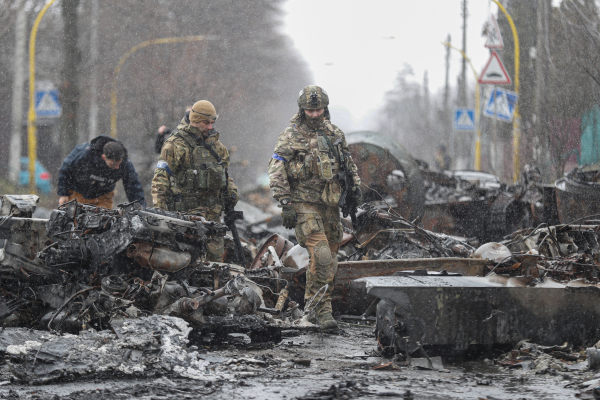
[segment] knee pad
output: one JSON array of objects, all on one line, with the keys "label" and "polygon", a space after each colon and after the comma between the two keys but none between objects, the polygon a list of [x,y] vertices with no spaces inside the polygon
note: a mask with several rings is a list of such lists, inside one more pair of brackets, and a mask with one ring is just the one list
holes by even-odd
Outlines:
[{"label": "knee pad", "polygon": [[320,266],[323,267],[329,266],[333,261],[331,252],[327,241],[320,241],[314,246],[314,251],[315,263]]}]

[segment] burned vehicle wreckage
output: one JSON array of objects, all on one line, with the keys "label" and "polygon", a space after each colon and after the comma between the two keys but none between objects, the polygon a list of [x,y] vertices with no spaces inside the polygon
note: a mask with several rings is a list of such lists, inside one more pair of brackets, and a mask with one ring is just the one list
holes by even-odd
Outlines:
[{"label": "burned vehicle wreckage", "polygon": [[522,183],[515,185],[504,184],[493,174],[475,171],[432,171],[426,162],[413,158],[408,151],[393,139],[380,133],[365,131],[348,134],[347,139],[351,153],[365,185],[372,189],[365,192],[365,201],[387,201],[397,213],[410,220],[420,217],[420,224],[426,229],[436,232],[472,238],[482,243],[500,239],[518,229],[537,225],[543,222],[550,224],[558,223],[558,213],[556,205],[554,186],[541,184],[541,176],[536,167],[525,166],[521,179]]},{"label": "burned vehicle wreckage", "polygon": [[[130,318],[153,314],[177,316],[197,328],[200,336],[218,325],[215,320],[242,317],[264,308],[259,287],[243,276],[244,267],[231,264],[203,261],[207,242],[213,237],[224,236],[227,228],[222,224],[206,221],[203,217],[166,212],[132,203],[111,210],[70,202],[53,211],[48,220],[31,218],[37,196],[8,196],[2,196],[2,218],[0,232],[3,242],[0,276],[2,287],[1,315],[5,327],[16,326],[76,333],[87,328],[110,329],[115,319]],[[258,340],[277,340],[278,329],[274,329],[265,321],[258,319],[249,324],[241,318],[238,324],[222,322],[232,331],[248,332],[254,328],[252,337]]]}]

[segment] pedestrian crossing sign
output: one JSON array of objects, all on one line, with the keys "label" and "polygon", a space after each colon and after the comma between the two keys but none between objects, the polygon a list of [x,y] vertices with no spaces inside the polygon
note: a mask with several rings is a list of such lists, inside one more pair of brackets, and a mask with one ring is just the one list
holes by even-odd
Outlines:
[{"label": "pedestrian crossing sign", "polygon": [[493,88],[488,95],[484,104],[483,115],[506,122],[512,122],[513,117],[518,98],[517,94],[515,92],[499,88]]},{"label": "pedestrian crossing sign", "polygon": [[62,112],[62,108],[59,102],[59,94],[58,90],[54,89],[55,90],[37,90],[35,93],[35,110],[37,117],[60,117]]},{"label": "pedestrian crossing sign", "polygon": [[500,30],[495,17],[491,14],[488,26],[488,31],[487,40],[484,46],[487,48],[499,50],[503,49],[504,45]]},{"label": "pedestrian crossing sign", "polygon": [[459,108],[454,110],[454,115],[453,122],[454,130],[461,131],[475,131],[475,110],[471,108]]}]

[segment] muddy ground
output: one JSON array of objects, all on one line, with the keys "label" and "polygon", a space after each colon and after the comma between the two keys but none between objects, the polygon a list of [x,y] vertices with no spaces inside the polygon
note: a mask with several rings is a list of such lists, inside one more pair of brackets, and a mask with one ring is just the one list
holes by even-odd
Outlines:
[{"label": "muddy ground", "polygon": [[405,367],[375,371],[373,367],[391,360],[377,356],[373,328],[342,324],[343,332],[336,334],[321,334],[317,332],[285,332],[282,343],[251,344],[245,335],[230,336],[228,342],[217,346],[201,346],[198,350],[209,363],[208,371],[216,376],[214,381],[199,381],[168,374],[148,376],[91,376],[87,378],[36,386],[29,385],[13,378],[5,364],[0,368],[0,398],[21,399],[175,399],[224,399],[339,399],[362,398],[441,399],[548,399],[593,398],[591,390],[581,386],[583,382],[597,379],[600,375],[590,371],[561,372],[538,374],[534,371],[510,370],[494,365],[493,361],[483,359],[467,361],[445,360],[444,370],[434,371]]}]

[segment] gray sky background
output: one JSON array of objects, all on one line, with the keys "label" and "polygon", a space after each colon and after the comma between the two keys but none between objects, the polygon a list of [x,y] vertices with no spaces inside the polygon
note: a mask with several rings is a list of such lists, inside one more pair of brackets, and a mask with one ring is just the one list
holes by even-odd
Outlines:
[{"label": "gray sky background", "polygon": [[[398,72],[406,62],[413,67],[416,81],[422,82],[424,71],[428,70],[430,91],[434,93],[443,88],[445,76],[445,47],[441,44],[449,33],[452,38],[452,44],[460,48],[462,41],[461,0],[289,0],[284,7],[285,13],[283,28],[307,62],[314,75],[315,81],[306,83],[321,85],[329,94],[334,122],[344,130],[375,129],[374,112],[383,104],[385,92],[392,88]],[[485,39],[481,34],[483,26],[491,13],[498,14],[497,6],[489,0],[470,0],[468,4],[467,37],[467,53],[479,75],[489,57],[489,50],[484,47]],[[460,71],[461,53],[452,50],[451,57],[450,84],[455,87]],[[468,85],[472,89],[475,81],[472,72],[468,69]]]}]

